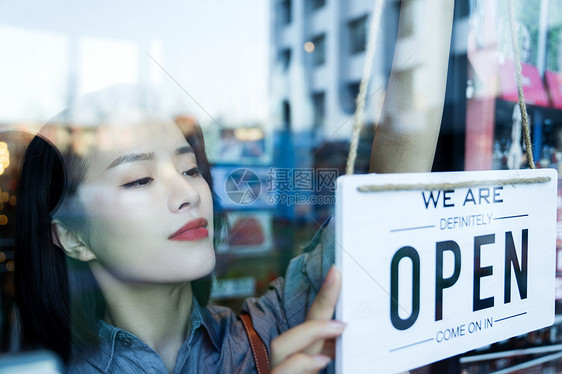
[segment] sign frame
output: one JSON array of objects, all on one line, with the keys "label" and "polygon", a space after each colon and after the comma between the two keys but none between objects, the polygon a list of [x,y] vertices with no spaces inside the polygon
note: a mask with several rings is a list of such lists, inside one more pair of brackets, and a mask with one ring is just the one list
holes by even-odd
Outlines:
[{"label": "sign frame", "polygon": [[554,284],[555,280],[557,172],[553,169],[403,174],[372,174],[339,177],[336,195],[336,265],[342,272],[342,290],[336,309],[336,318],[349,324],[336,345],[336,373],[367,372],[390,373],[408,370],[508,338],[551,325],[554,320]]}]

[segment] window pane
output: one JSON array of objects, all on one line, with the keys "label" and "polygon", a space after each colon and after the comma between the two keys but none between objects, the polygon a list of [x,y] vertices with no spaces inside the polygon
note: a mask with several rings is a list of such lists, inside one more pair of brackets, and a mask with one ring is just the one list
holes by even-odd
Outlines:
[{"label": "window pane", "polygon": [[359,18],[350,22],[348,28],[349,26],[350,46],[350,52],[353,53],[361,52],[365,50],[366,43],[367,37],[367,16],[363,16]]},{"label": "window pane", "polygon": [[312,39],[313,50],[312,54],[313,58],[313,63],[315,66],[324,65],[326,58],[326,38],[324,34],[322,34]]}]

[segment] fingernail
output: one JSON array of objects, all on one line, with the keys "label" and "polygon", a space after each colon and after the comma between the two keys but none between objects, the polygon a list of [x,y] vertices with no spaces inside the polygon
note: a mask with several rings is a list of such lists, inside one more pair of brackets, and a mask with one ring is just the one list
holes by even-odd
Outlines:
[{"label": "fingernail", "polygon": [[334,278],[334,266],[332,266],[328,272],[324,281],[324,283],[325,285],[329,285],[333,282]]},{"label": "fingernail", "polygon": [[331,358],[327,356],[317,354],[319,355],[314,355],[314,359],[318,364],[319,367],[323,367],[327,365],[331,360]]},{"label": "fingernail", "polygon": [[339,331],[345,329],[345,328],[347,325],[347,324],[341,321],[335,320],[329,320],[328,323],[329,327],[335,330]]}]

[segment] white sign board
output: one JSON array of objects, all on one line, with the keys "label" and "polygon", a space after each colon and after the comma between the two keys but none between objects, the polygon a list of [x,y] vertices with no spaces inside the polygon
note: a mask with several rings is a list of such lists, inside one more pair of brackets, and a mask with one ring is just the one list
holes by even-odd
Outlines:
[{"label": "white sign board", "polygon": [[336,264],[342,272],[342,289],[335,317],[349,323],[337,345],[336,367],[339,373],[393,373],[411,369],[514,336],[551,325],[554,319],[556,197],[557,187],[557,173],[554,169],[530,170],[410,174],[390,174],[345,176],[338,179],[336,202]]}]

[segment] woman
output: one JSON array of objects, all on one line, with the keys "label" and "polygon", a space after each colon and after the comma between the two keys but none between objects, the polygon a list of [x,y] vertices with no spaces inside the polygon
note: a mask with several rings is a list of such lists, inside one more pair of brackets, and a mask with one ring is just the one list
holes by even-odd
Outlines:
[{"label": "woman", "polygon": [[[69,364],[69,372],[249,372],[254,370],[254,361],[243,326],[233,311],[208,304],[210,275],[215,265],[213,240],[220,233],[221,220],[211,190],[212,182],[201,133],[198,129],[185,136],[170,118],[152,109],[135,87],[104,90],[87,96],[53,121],[41,132],[53,138],[35,137],[28,148],[22,170],[17,218],[17,292],[24,336],[33,345],[44,346],[57,352]],[[252,318],[256,330],[270,350],[274,372],[316,371],[327,365],[331,357],[322,350],[325,339],[333,339],[342,333],[345,324],[331,320],[340,284],[339,273],[330,271],[323,286],[321,281],[333,259],[333,250],[323,265],[319,246],[318,254],[295,260],[289,269],[287,282],[277,281],[270,292],[261,298],[247,301],[243,308]],[[306,264],[313,270],[303,274],[300,268]],[[67,132],[66,122],[75,126]],[[88,125],[81,130],[76,125]]]}]

